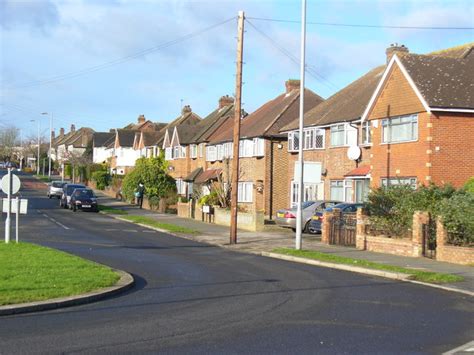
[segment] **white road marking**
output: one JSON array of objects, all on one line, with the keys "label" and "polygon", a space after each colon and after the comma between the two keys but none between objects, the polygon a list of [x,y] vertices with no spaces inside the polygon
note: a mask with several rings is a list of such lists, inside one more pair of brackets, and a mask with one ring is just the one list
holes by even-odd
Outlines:
[{"label": "white road marking", "polygon": [[471,341],[461,346],[444,353],[443,354],[443,355],[447,355],[465,353],[474,352],[474,341]]},{"label": "white road marking", "polygon": [[156,233],[156,231],[152,230],[143,230],[140,232],[145,233]]},{"label": "white road marking", "polygon": [[56,224],[57,224],[63,228],[67,230],[71,229],[70,228],[66,226],[59,222],[56,222]]},{"label": "white road marking", "polygon": [[52,222],[67,230],[70,230],[70,228],[61,223],[57,221],[53,218],[48,216],[47,214],[43,213],[39,210],[37,210],[39,214],[40,212],[44,217],[48,219]]}]

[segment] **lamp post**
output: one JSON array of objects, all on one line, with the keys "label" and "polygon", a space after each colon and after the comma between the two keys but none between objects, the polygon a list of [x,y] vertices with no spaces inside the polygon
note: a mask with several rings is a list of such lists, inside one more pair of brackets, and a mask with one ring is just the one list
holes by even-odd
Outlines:
[{"label": "lamp post", "polygon": [[39,175],[40,171],[39,165],[40,153],[40,122],[39,120],[30,120],[30,122],[34,122],[37,121],[38,125],[37,126],[37,142],[38,146],[37,153],[37,158],[36,162],[37,168],[37,175]]},{"label": "lamp post", "polygon": [[[49,144],[48,161],[49,162],[48,169],[48,177],[51,178],[51,165],[52,161],[51,157],[52,149],[52,129],[53,117],[53,113],[51,113],[50,115],[49,113],[50,119],[49,140]],[[42,115],[48,115],[48,112],[43,112]]]}]

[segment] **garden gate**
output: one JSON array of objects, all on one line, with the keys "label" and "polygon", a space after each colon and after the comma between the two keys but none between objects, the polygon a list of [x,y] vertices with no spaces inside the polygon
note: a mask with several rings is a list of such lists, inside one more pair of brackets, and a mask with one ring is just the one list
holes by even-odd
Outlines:
[{"label": "garden gate", "polygon": [[356,213],[337,213],[333,215],[331,221],[331,225],[329,229],[329,244],[337,245],[350,246],[356,246],[356,228],[357,222]]}]

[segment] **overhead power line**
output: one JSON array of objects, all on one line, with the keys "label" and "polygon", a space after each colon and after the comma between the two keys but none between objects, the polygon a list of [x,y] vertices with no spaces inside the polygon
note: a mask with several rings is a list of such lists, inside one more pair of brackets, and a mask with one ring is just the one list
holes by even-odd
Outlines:
[{"label": "overhead power line", "polygon": [[[396,29],[419,30],[474,30],[474,27],[454,27],[432,26],[409,26],[387,25],[381,25],[359,24],[336,23],[322,22],[306,22],[307,25],[331,26],[336,27],[347,27],[370,28],[379,28]],[[294,20],[278,19],[255,17],[247,17],[247,19],[262,21],[290,23],[300,24],[302,21]]]},{"label": "overhead power line", "polygon": [[34,81],[17,86],[7,87],[7,89],[13,89],[24,88],[41,85],[54,83],[55,82],[73,78],[91,73],[108,68],[109,67],[121,64],[137,58],[142,57],[148,54],[153,53],[198,36],[236,19],[233,17],[220,22],[169,41],[163,43],[153,47],[148,48],[127,56],[113,60],[97,65],[85,68],[72,72]]},{"label": "overhead power line", "polygon": [[[297,65],[300,65],[300,60],[289,51],[283,47],[284,46],[279,45],[277,41],[250,22],[247,17],[246,21],[249,25],[268,41],[278,50],[283,54],[288,57],[291,61]],[[327,87],[332,90],[339,90],[339,87],[330,81],[322,75],[313,67],[307,64],[306,63],[305,70],[307,73]]]}]

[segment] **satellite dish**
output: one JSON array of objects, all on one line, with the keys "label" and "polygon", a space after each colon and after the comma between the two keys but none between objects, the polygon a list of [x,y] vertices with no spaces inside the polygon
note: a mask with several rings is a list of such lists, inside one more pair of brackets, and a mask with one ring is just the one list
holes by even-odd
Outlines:
[{"label": "satellite dish", "polygon": [[347,152],[347,158],[354,161],[359,159],[361,155],[361,151],[360,147],[356,146],[350,146]]}]

